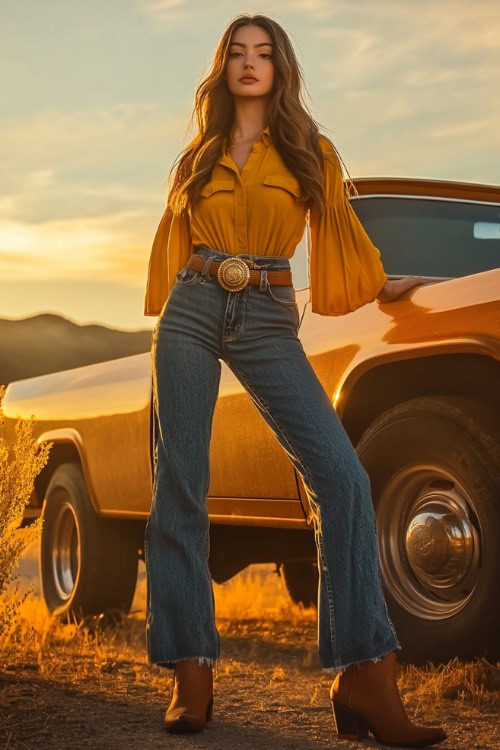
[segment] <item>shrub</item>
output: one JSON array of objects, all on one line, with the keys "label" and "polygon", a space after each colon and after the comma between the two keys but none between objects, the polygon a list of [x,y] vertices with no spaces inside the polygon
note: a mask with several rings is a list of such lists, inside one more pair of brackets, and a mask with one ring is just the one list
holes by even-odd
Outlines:
[{"label": "shrub", "polygon": [[[33,583],[21,599],[17,599],[19,585],[17,581],[13,596],[7,601],[4,595],[10,584],[20,577],[12,574],[13,569],[19,565],[20,558],[24,555],[27,549],[40,535],[43,519],[39,518],[30,525],[19,529],[25,507],[29,502],[33,490],[35,478],[47,462],[52,442],[44,444],[36,453],[36,443],[33,439],[33,425],[34,419],[33,414],[30,419],[19,418],[15,427],[16,439],[13,445],[13,459],[9,464],[9,450],[2,437],[0,437],[0,635],[6,634],[12,627],[17,619],[19,608],[33,588]],[[6,387],[0,384],[0,428],[4,423],[2,403]]]}]

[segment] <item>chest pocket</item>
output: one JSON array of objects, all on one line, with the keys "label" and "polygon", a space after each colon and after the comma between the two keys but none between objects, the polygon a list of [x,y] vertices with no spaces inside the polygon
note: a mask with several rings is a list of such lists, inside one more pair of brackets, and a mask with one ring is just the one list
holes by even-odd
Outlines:
[{"label": "chest pocket", "polygon": [[219,179],[211,180],[204,185],[200,192],[200,196],[205,197],[209,197],[215,193],[222,191],[229,191],[234,190],[235,178],[231,179]]},{"label": "chest pocket", "polygon": [[295,177],[281,174],[267,175],[263,181],[264,185],[282,188],[292,194],[295,198],[299,198],[301,195],[301,189],[299,181]]}]

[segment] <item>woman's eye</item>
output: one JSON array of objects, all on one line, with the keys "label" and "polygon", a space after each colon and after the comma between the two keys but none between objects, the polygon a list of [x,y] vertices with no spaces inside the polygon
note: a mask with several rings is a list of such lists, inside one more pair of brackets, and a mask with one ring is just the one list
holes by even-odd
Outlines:
[{"label": "woman's eye", "polygon": [[[232,57],[243,54],[239,52],[231,52],[233,53],[229,53],[229,57]],[[261,56],[263,55],[267,58],[271,58],[272,56],[272,55],[265,53],[261,53],[260,57]]]}]

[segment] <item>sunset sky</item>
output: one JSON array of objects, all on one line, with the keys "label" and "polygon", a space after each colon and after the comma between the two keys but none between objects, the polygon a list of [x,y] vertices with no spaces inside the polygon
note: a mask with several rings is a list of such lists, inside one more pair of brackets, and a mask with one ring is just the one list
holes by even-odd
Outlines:
[{"label": "sunset sky", "polygon": [[20,0],[2,4],[0,31],[1,66],[0,151],[0,318],[20,318],[42,312],[58,313],[78,323],[99,323],[125,329],[152,328],[157,318],[142,315],[149,250],[166,201],[166,181],[173,162],[192,134],[187,129],[195,88],[208,70],[218,39],[228,21],[239,12],[262,12],[281,23],[290,36],[304,73],[311,113],[338,148],[352,176],[415,176],[500,184],[500,3],[496,0],[273,0],[264,4],[170,0]]}]

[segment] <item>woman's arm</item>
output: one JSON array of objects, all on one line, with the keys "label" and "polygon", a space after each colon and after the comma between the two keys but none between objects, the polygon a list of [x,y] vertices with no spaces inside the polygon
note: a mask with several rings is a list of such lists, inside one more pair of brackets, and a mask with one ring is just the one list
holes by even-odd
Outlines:
[{"label": "woman's arm", "polygon": [[384,285],[376,297],[376,300],[381,303],[384,303],[393,301],[402,295],[407,290],[414,287],[429,282],[424,277],[411,275],[401,279],[393,280],[387,279]]},{"label": "woman's arm", "polygon": [[367,303],[374,301],[381,288],[388,280],[382,264],[379,249],[373,244],[357,216],[346,195],[339,160],[328,141],[320,136],[319,143],[325,157],[324,170],[325,204],[321,210],[316,206],[311,206],[310,217],[311,241],[310,274],[312,311],[325,315],[341,315],[355,310]]}]

